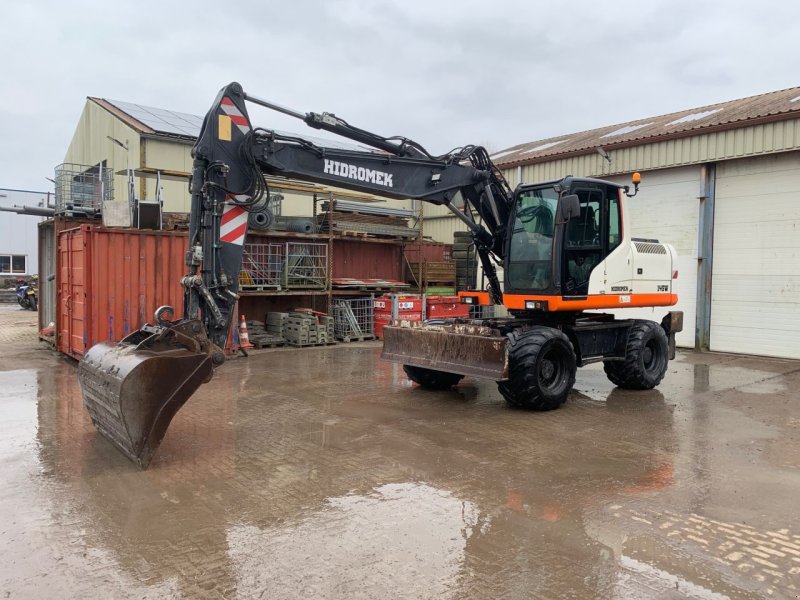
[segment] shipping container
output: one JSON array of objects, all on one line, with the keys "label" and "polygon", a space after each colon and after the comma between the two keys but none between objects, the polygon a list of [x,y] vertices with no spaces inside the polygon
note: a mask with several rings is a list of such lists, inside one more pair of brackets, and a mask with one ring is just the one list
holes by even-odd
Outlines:
[{"label": "shipping container", "polygon": [[[39,275],[38,286],[38,327],[40,332],[56,321],[56,284],[55,280],[56,268],[56,228],[54,220],[51,219],[38,223],[38,271]],[[40,338],[49,343],[55,344],[55,336]]]},{"label": "shipping container", "polygon": [[181,316],[183,304],[183,291],[180,282],[185,270],[184,259],[187,233],[172,231],[145,231],[125,229],[109,229],[87,224],[58,233],[57,276],[57,349],[79,360],[91,346],[102,341],[118,341],[148,322],[153,323],[153,313],[160,305],[172,305],[176,310],[175,319]]}]

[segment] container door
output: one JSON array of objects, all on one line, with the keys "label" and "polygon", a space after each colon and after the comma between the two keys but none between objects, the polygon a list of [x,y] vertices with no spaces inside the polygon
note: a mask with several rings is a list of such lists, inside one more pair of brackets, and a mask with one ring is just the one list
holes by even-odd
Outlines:
[{"label": "container door", "polygon": [[58,263],[59,275],[58,306],[59,314],[58,323],[59,331],[58,350],[79,359],[85,351],[85,248],[83,230],[75,229],[60,233],[58,243]]}]

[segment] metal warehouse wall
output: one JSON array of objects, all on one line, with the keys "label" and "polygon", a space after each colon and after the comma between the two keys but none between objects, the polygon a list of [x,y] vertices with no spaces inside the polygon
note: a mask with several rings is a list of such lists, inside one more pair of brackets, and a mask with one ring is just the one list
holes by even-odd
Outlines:
[{"label": "metal warehouse wall", "polygon": [[[118,200],[127,200],[127,180],[125,175],[116,175],[117,171],[126,169],[129,160],[131,168],[139,168],[140,152],[139,133],[92,101],[87,101],[65,156],[63,162],[89,166],[96,165],[107,159],[107,167],[114,171],[114,197]],[[108,138],[108,136],[128,144],[128,153]],[[171,211],[169,207],[165,205],[165,211]]]},{"label": "metal warehouse wall", "polygon": [[[38,274],[38,234],[37,225],[43,218],[7,212],[0,212],[0,254],[26,255],[26,275]],[[47,192],[41,192],[23,191],[0,188],[0,206],[10,207],[17,205],[39,206],[40,201],[44,207],[47,202]],[[12,274],[0,274],[1,275],[14,275]]]},{"label": "metal warehouse wall", "polygon": [[[796,119],[746,127],[619,149],[606,149],[611,159],[611,164],[597,153],[593,153],[560,159],[556,156],[550,161],[521,166],[522,181],[529,183],[558,179],[568,175],[603,177],[640,170],[658,169],[683,165],[698,164],[788,151],[800,149],[800,120]],[[516,181],[517,167],[504,169],[507,179]]]}]

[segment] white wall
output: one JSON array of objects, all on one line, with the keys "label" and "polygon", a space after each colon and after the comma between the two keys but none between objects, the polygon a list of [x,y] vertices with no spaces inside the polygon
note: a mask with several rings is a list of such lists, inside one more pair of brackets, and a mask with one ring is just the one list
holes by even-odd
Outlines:
[{"label": "white wall", "polygon": [[[0,215],[0,255],[10,254],[17,255],[25,255],[27,259],[27,275],[38,273],[38,231],[37,224],[43,218],[26,215],[21,215],[2,211]],[[0,206],[9,207],[16,205],[39,206],[47,206],[47,192],[22,191],[0,188]],[[0,276],[13,275],[2,273]],[[50,201],[54,201],[51,194]]]}]

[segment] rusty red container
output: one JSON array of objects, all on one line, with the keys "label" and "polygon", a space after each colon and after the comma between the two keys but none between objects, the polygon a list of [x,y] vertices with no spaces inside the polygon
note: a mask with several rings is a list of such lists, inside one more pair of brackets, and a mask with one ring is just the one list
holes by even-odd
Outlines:
[{"label": "rusty red container", "polygon": [[398,304],[398,319],[413,321],[421,321],[423,318],[422,309],[423,303],[421,295],[411,294],[406,294],[400,295],[388,294],[377,298],[373,301],[374,331],[377,338],[382,339],[383,328],[388,325],[392,318],[392,307],[393,299],[396,295]]},{"label": "rusty red container", "polygon": [[461,303],[458,296],[428,296],[426,304],[426,319],[440,318],[469,317],[469,305]]},{"label": "rusty red container", "polygon": [[176,319],[182,313],[183,291],[180,282],[185,270],[186,233],[171,231],[145,231],[125,229],[107,229],[90,224],[58,233],[57,246],[57,323],[59,351],[79,359],[92,346],[101,341],[118,341],[148,322],[152,323],[155,309],[166,304],[176,307]]}]

